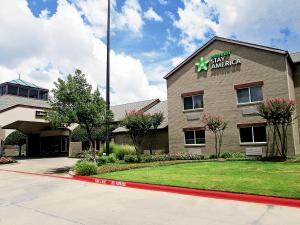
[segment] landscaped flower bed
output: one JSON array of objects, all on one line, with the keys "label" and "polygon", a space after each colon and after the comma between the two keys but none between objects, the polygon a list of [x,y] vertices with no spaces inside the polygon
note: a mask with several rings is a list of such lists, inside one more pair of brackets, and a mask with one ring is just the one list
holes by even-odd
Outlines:
[{"label": "landscaped flower bed", "polygon": [[16,160],[11,157],[7,157],[3,156],[0,158],[0,164],[8,164],[18,162]]}]

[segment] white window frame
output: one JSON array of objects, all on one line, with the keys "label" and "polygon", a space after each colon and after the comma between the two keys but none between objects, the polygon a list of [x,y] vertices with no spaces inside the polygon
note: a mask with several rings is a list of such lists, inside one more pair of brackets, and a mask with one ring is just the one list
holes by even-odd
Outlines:
[{"label": "white window frame", "polygon": [[[236,95],[237,105],[242,105],[255,104],[263,101],[263,90],[261,85],[257,85],[259,86],[253,86],[245,88],[242,88],[236,89]],[[252,101],[251,98],[251,93],[250,89],[255,87],[261,87],[262,93],[262,100],[258,101]],[[238,92],[240,90],[245,90],[243,89],[248,89],[248,95],[249,99],[248,97],[249,101],[247,102],[239,103]]]},{"label": "white window frame", "polygon": [[[204,108],[204,95],[202,94],[196,94],[198,95],[194,95],[182,97],[183,107],[183,111],[192,111],[203,110]],[[191,109],[185,109],[184,106],[184,99],[189,97],[192,97],[193,108]],[[203,107],[195,108],[195,104],[194,99],[195,96],[202,96],[202,103]]]},{"label": "white window frame", "polygon": [[[267,144],[267,141],[263,142],[255,142],[254,137],[254,127],[265,127],[266,130],[266,126],[250,126],[248,127],[240,127],[239,130],[239,137],[240,145],[256,145]],[[241,136],[240,129],[242,128],[251,128],[252,132],[252,142],[242,142],[241,140]],[[267,138],[267,134],[266,132],[266,136]]]},{"label": "white window frame", "polygon": [[[199,131],[197,130],[189,130],[191,131],[186,131],[182,132],[184,133],[184,145],[187,146],[205,146],[206,144],[206,139],[205,137],[204,140],[205,143],[201,144],[196,144],[196,131]],[[185,132],[194,132],[194,144],[188,144],[186,143]],[[204,131],[204,136],[205,134],[205,129]]]}]

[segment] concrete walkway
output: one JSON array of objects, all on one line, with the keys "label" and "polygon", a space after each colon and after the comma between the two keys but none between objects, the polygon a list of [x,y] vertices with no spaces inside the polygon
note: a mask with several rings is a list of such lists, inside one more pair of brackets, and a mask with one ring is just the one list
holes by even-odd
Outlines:
[{"label": "concrete walkway", "polygon": [[187,196],[175,194],[109,186],[70,180],[0,171],[0,216],[0,224],[7,225],[71,225],[75,224],[94,225],[191,225],[195,224],[212,225],[281,225],[285,224],[294,225],[298,225],[300,220],[300,210],[297,208],[293,208],[215,199]]},{"label": "concrete walkway", "polygon": [[38,173],[47,174],[64,175],[68,175],[68,172],[72,166],[73,165],[78,161],[78,159],[63,157],[57,157],[53,158],[42,158],[28,159],[24,159],[18,160],[18,163],[2,165],[0,165],[0,169],[14,170],[18,171],[27,172]]}]

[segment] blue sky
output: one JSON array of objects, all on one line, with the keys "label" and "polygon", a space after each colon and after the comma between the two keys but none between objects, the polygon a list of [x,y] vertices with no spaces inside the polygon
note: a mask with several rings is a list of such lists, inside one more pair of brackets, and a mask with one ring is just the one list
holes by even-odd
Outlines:
[{"label": "blue sky", "polygon": [[[247,1],[246,5],[244,0],[223,0],[221,5],[219,0],[147,0],[111,0],[112,6],[112,37],[111,41],[112,79],[112,100],[114,104],[126,101],[134,101],[158,97],[162,99],[166,99],[166,84],[162,77],[175,66],[183,60],[213,36],[217,35],[288,50],[292,52],[300,51],[300,15],[298,11],[300,7],[300,0],[289,0],[289,4],[282,0],[259,0]],[[0,10],[0,47],[2,51],[0,58],[0,81],[5,81],[16,77],[18,73],[22,73],[22,78],[49,88],[53,87],[53,81],[79,68],[85,72],[90,83],[101,88],[104,95],[105,81],[106,15],[106,0],[6,0],[1,4],[4,10]]]}]

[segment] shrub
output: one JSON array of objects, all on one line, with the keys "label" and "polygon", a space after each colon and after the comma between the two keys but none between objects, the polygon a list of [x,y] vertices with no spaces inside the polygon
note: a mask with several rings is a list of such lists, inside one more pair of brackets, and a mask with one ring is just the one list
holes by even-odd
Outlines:
[{"label": "shrub", "polygon": [[231,158],[232,157],[232,153],[228,152],[224,152],[221,156],[221,158],[228,159],[226,158]]},{"label": "shrub", "polygon": [[125,162],[130,163],[134,163],[139,161],[138,157],[135,155],[125,155],[124,160]]},{"label": "shrub", "polygon": [[218,157],[214,154],[210,154],[212,155],[209,155],[209,159],[216,159]]},{"label": "shrub", "polygon": [[238,152],[225,152],[220,156],[225,159],[234,158],[246,158],[246,155],[242,153]]},{"label": "shrub", "polygon": [[98,166],[99,166],[103,165],[107,163],[107,157],[103,156],[99,157],[98,156],[97,162]]},{"label": "shrub", "polygon": [[79,156],[79,157],[84,159],[86,161],[94,161],[93,152],[90,150],[85,150],[81,152]]},{"label": "shrub", "polygon": [[4,156],[0,158],[0,164],[6,164],[13,163],[17,162],[17,161],[10,157],[6,157]]},{"label": "shrub", "polygon": [[167,155],[169,156],[169,160],[199,160],[204,159],[204,156],[202,155],[190,153],[175,153]]},{"label": "shrub", "polygon": [[78,162],[74,165],[73,169],[77,175],[88,176],[97,174],[97,167],[96,163],[84,160],[79,162]]},{"label": "shrub", "polygon": [[[110,146],[110,152],[115,154],[116,158],[120,160],[124,160],[124,156],[127,155],[135,155],[135,150],[134,146],[130,145],[122,145],[111,143]],[[102,153],[105,152],[105,147],[103,144],[101,151],[101,155],[102,157]]]},{"label": "shrub", "polygon": [[165,161],[169,160],[169,156],[167,155],[150,155],[146,154],[141,156],[141,161],[144,162],[152,162],[161,161]]},{"label": "shrub", "polygon": [[110,154],[110,155],[106,157],[107,162],[110,163],[115,163],[117,160],[116,155],[113,153]]}]

